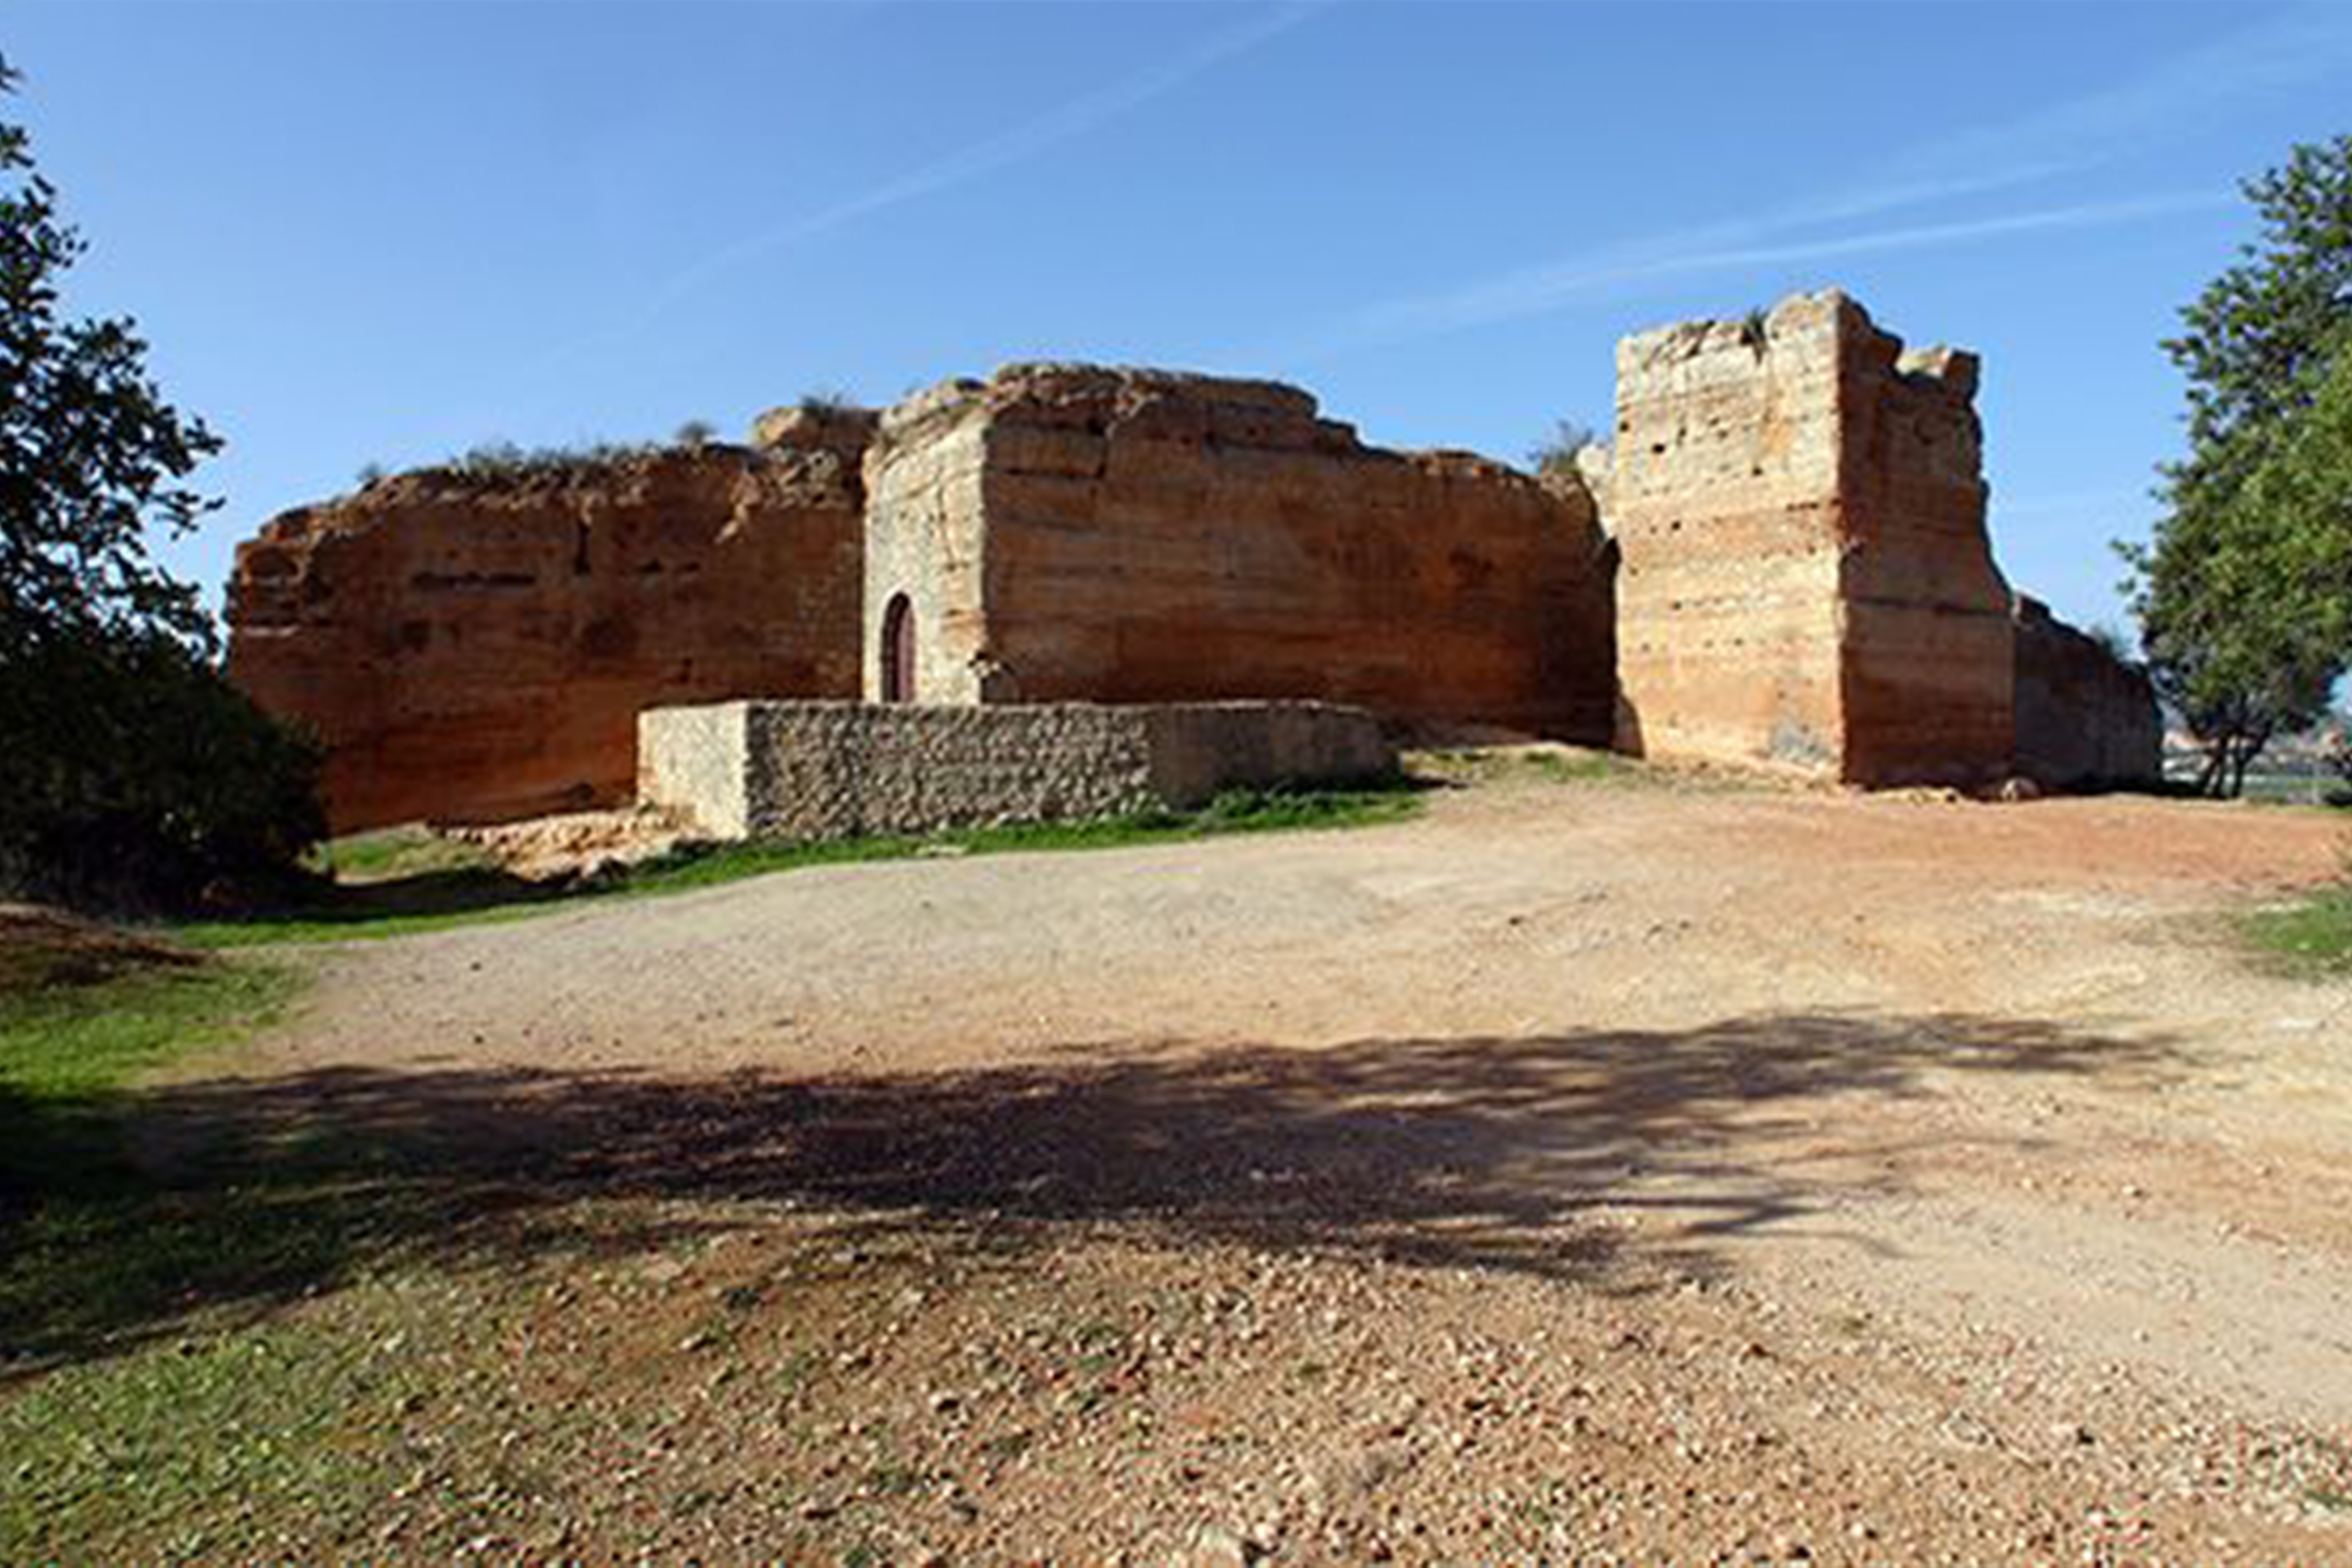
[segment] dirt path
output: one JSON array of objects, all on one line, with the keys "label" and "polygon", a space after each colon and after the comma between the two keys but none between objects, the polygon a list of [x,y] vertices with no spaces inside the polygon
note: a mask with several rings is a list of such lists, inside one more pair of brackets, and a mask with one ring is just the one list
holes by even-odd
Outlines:
[{"label": "dirt path", "polygon": [[[1990,807],[1825,796],[1523,784],[1452,792],[1405,827],[1121,852],[851,866],[333,953],[315,1002],[251,1070],[335,1110],[581,1162],[658,1201],[775,1199],[937,1221],[1055,1227],[1062,1271],[1197,1293],[1300,1267],[1299,1306],[1223,1369],[1365,1359],[1361,1383],[1267,1416],[1272,1469],[1230,1483],[1213,1463],[1122,1477],[1046,1438],[990,1475],[988,1506],[907,1529],[982,1555],[1109,1548],[1461,1557],[1586,1549],[1874,1556],[2352,1556],[2352,989],[2257,976],[2221,944],[2214,912],[2334,872],[2337,830],[2315,816],[2120,800]],[[920,1383],[980,1343],[947,1301],[896,1342]],[[1180,1406],[1231,1415],[1270,1391],[1198,1374]],[[1494,1479],[1554,1442],[1565,1495]],[[1391,1393],[1438,1418],[1365,1414]],[[1331,1480],[1331,1465],[1418,1479]]]}]

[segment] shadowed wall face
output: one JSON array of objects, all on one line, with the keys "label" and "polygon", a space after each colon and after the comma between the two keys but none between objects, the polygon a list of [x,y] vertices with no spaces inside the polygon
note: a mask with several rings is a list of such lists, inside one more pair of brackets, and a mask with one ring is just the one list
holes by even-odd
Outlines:
[{"label": "shadowed wall face", "polygon": [[[1392,718],[1500,726],[1570,739],[1605,740],[1613,683],[1608,570],[1592,505],[1580,486],[1549,486],[1468,454],[1397,454],[1365,446],[1294,387],[1158,372],[1041,364],[1008,367],[986,383],[950,382],[893,410],[868,460],[867,625],[901,591],[917,605],[918,696],[925,702],[1160,701],[1305,696],[1362,705]],[[878,650],[868,649],[866,692],[878,695]]]},{"label": "shadowed wall face", "polygon": [[2013,743],[2009,599],[1985,536],[1973,357],[1939,349],[1908,356],[1851,300],[1834,290],[1793,298],[1748,321],[1688,323],[1628,338],[1619,348],[1619,412],[1610,520],[1619,545],[1620,747],[1640,754],[1773,764],[1861,784],[1984,783],[2007,772]]},{"label": "shadowed wall face", "polygon": [[2100,642],[2055,619],[2041,602],[2021,594],[2016,612],[2016,675],[2017,772],[2049,789],[2154,785],[2163,774],[2161,710],[2146,672],[2123,661]]},{"label": "shadowed wall face", "polygon": [[377,482],[341,502],[285,513],[240,548],[229,591],[230,676],[268,711],[309,727],[328,745],[325,790],[335,831],[419,820],[481,823],[627,800],[634,786],[636,713],[651,706],[757,695],[855,695],[862,531],[856,429],[803,430],[808,445],[661,451],[565,472],[480,478],[433,469]]}]

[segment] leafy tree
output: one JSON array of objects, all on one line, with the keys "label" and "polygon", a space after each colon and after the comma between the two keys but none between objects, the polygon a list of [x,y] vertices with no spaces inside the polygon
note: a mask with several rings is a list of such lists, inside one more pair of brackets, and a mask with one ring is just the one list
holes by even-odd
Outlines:
[{"label": "leafy tree", "polygon": [[2248,472],[2275,432],[2309,404],[2352,318],[2352,133],[2324,142],[2296,146],[2285,164],[2246,182],[2242,190],[2260,215],[2260,238],[2241,249],[2243,259],[2219,277],[2181,313],[2186,330],[2162,346],[2188,378],[2190,457],[2168,474],[2176,492],[2212,484],[2226,488]]},{"label": "leafy tree", "polygon": [[[85,250],[79,235],[58,218],[55,188],[35,171],[24,129],[0,122],[0,885],[75,899],[172,901],[194,895],[213,882],[289,862],[319,831],[315,754],[228,687],[214,666],[215,633],[192,589],[166,574],[149,555],[150,531],[184,532],[215,506],[184,481],[221,440],[167,403],[143,366],[146,346],[129,319],[70,320],[60,313],[57,279]],[[0,60],[0,94],[14,90],[16,76]]]},{"label": "leafy tree", "polygon": [[2308,728],[2325,714],[2330,691],[2352,655],[2352,136],[2295,148],[2285,164],[2245,183],[2261,221],[2260,237],[2182,313],[2186,331],[2164,346],[2189,379],[2189,456],[2165,471],[2168,512],[2148,546],[2126,548],[2143,642],[2158,690],[2206,750],[2201,787],[2215,794],[2236,794],[2248,767],[2274,737]]}]

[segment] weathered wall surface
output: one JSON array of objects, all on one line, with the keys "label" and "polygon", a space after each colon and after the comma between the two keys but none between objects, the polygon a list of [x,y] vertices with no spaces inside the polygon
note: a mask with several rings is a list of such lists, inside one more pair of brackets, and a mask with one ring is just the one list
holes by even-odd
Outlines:
[{"label": "weathered wall surface", "polygon": [[766,452],[720,446],[647,453],[579,470],[481,478],[433,469],[377,482],[341,502],[285,513],[239,549],[229,591],[230,676],[269,711],[310,726],[329,746],[325,789],[337,831],[411,820],[487,822],[626,800],[635,777],[635,715],[646,706],[753,695],[855,695],[862,541],[859,435],[853,426],[806,427]]},{"label": "weathered wall surface", "polygon": [[2041,602],[2020,595],[2015,617],[2016,771],[2047,789],[2152,786],[2162,779],[2161,711],[2145,672],[2120,660],[2095,639],[2055,619]]},{"label": "weathered wall surface", "polygon": [[948,382],[887,410],[866,462],[866,512],[861,691],[869,702],[883,697],[881,636],[890,600],[904,593],[913,619],[914,695],[924,704],[974,703],[1003,694],[1004,681],[989,658],[982,575],[985,538],[981,488],[987,459],[984,422],[971,416],[977,382]]},{"label": "weathered wall surface", "polygon": [[1841,426],[1846,532],[1842,592],[1845,628],[1846,778],[1871,784],[1994,782],[2011,770],[2015,741],[2011,595],[1991,556],[1981,470],[1981,434],[1973,406],[1979,366],[1974,355],[1939,348],[1907,353],[1849,301],[1841,316],[1846,325]]},{"label": "weathered wall surface", "polygon": [[639,717],[640,799],[676,812],[712,837],[774,836],[801,839],[928,832],[948,828],[1113,815],[1155,807],[1192,809],[1228,788],[1358,783],[1393,775],[1397,758],[1370,712],[1315,703],[1247,703],[1109,706],[1088,704],[943,706],[840,703],[744,702],[649,711]]},{"label": "weathered wall surface", "polygon": [[1777,344],[1735,322],[1690,323],[1627,338],[1618,347],[1618,413],[1607,514],[1620,556],[1617,592],[1620,688],[1619,748],[1638,755],[1835,768],[1844,747],[1837,604],[1840,562],[1834,330],[1826,320],[1782,308],[1769,327]]},{"label": "weathered wall surface", "polygon": [[2009,601],[1984,533],[1972,358],[1940,350],[1909,357],[1844,295],[1832,291],[1787,299],[1762,319],[1685,324],[1628,338],[1619,348],[1619,414],[1607,507],[1618,550],[1619,747],[1638,754],[1777,765],[1864,784],[1989,782],[2008,772],[2013,736]]},{"label": "weathered wall surface", "polygon": [[[917,606],[919,698],[944,702],[1311,697],[1365,706],[1392,718],[1498,725],[1567,738],[1605,740],[1614,687],[1607,567],[1590,499],[1576,485],[1551,486],[1466,454],[1398,454],[1363,446],[1349,427],[1320,418],[1309,394],[1283,385],[1089,366],[1009,366],[986,383],[951,382],[892,411],[868,459],[867,632],[873,643],[882,607],[901,591]],[[866,691],[879,693],[877,654],[868,647]]]}]

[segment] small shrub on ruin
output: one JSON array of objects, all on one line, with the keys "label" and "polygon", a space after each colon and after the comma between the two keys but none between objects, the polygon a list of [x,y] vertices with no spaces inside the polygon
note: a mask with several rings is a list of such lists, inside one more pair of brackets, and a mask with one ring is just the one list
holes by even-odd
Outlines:
[{"label": "small shrub on ruin", "polygon": [[509,483],[539,479],[565,479],[600,472],[642,459],[659,449],[651,444],[597,440],[575,445],[555,445],[524,448],[509,441],[486,442],[440,464],[440,471],[467,480],[488,483]]},{"label": "small shrub on ruin", "polygon": [[698,451],[709,443],[717,434],[717,427],[710,422],[698,418],[686,421],[677,429],[674,436],[674,444],[688,451]]},{"label": "small shrub on ruin", "polygon": [[797,407],[803,413],[816,417],[833,416],[856,412],[858,405],[849,392],[837,388],[824,388],[803,393],[798,401]]},{"label": "small shrub on ruin", "polygon": [[1563,419],[1555,422],[1553,434],[1528,450],[1528,461],[1536,472],[1548,476],[1573,476],[1577,474],[1576,455],[1584,447],[1596,444],[1598,438],[1593,427],[1578,421]]}]

